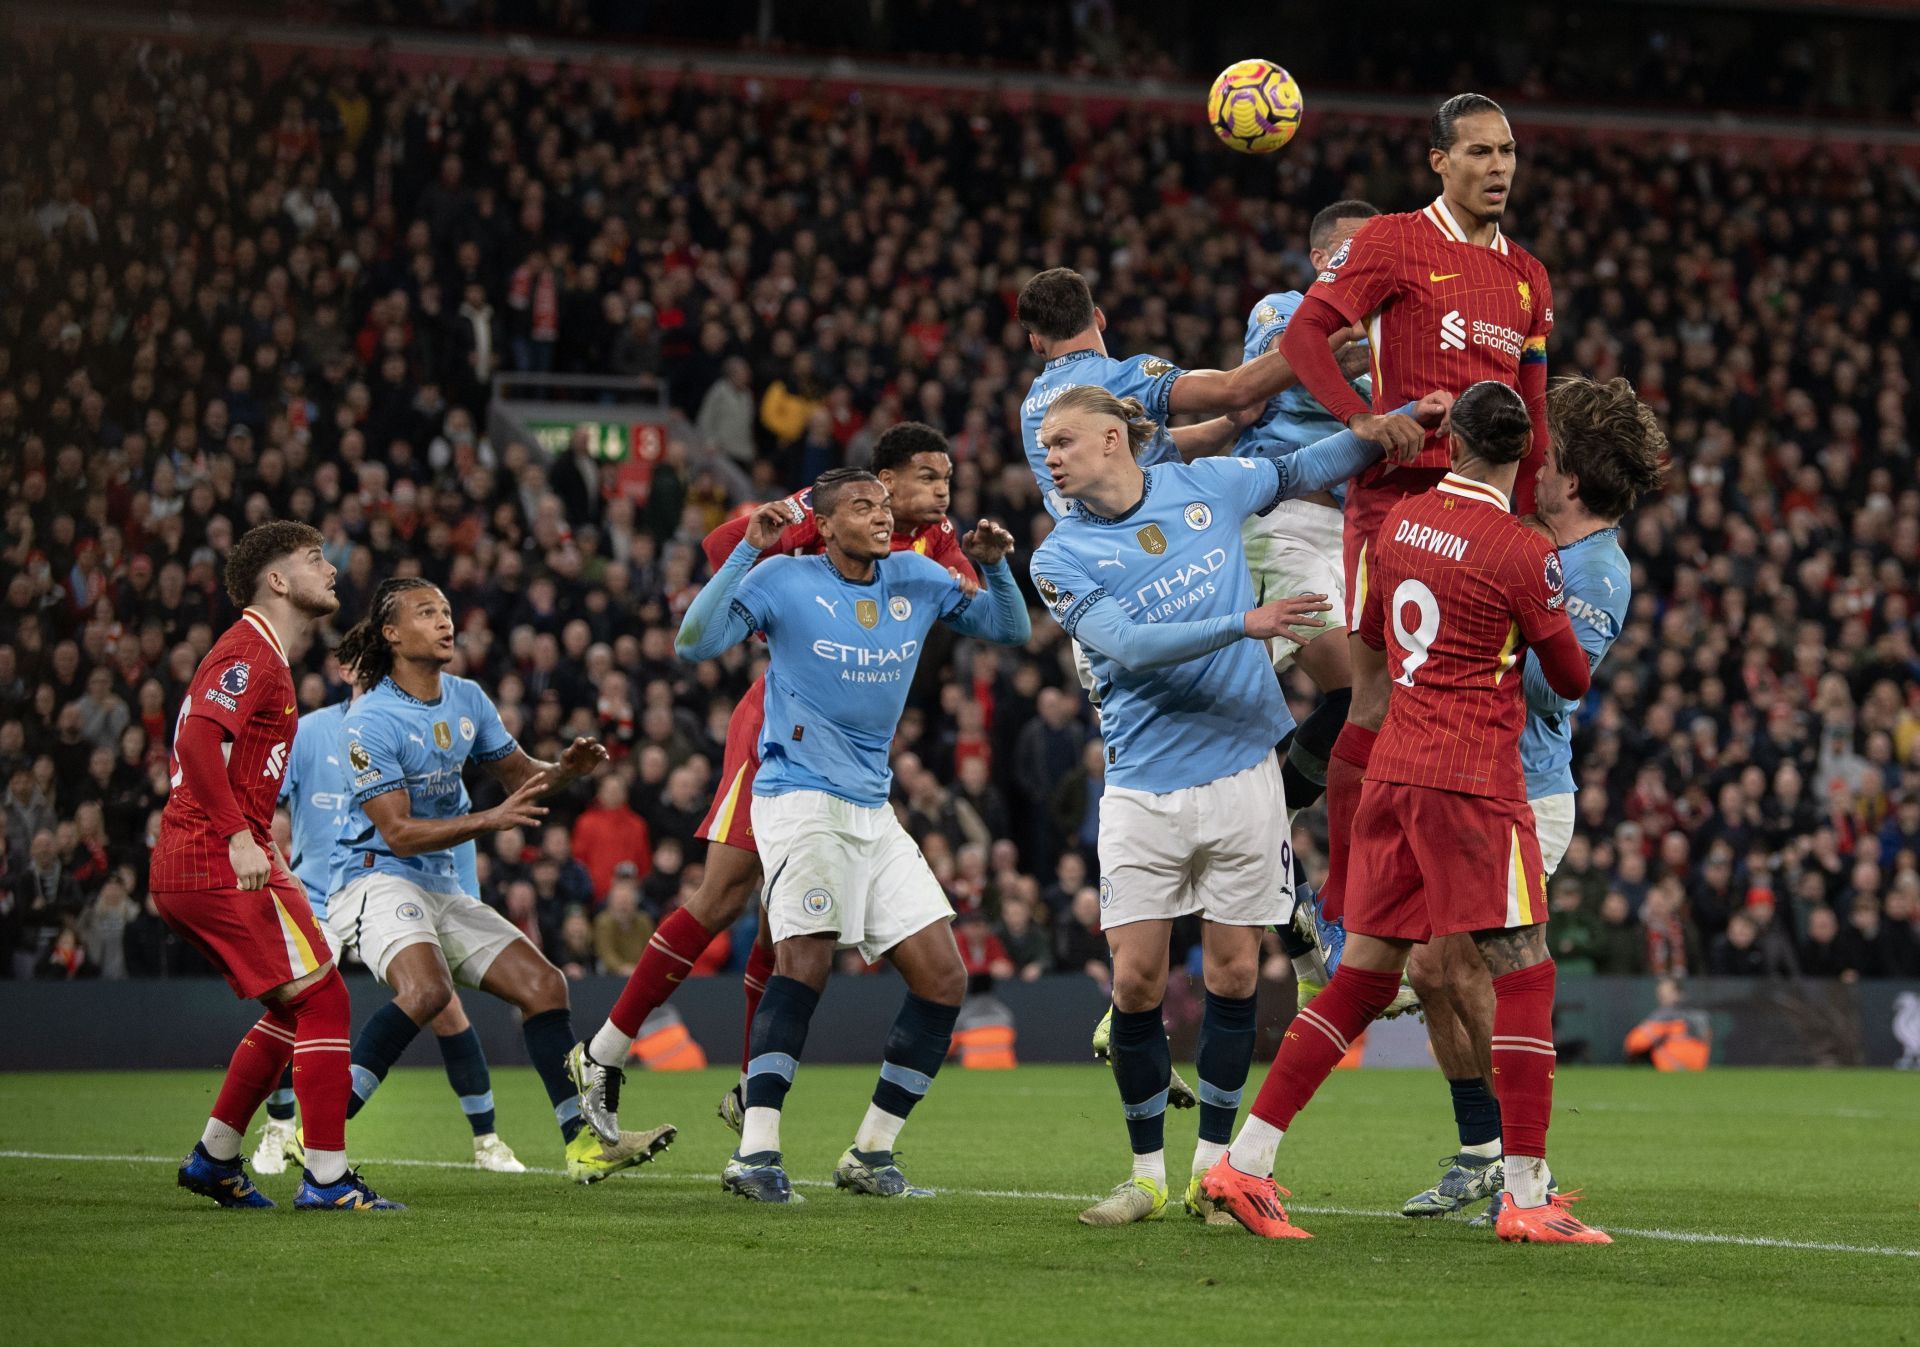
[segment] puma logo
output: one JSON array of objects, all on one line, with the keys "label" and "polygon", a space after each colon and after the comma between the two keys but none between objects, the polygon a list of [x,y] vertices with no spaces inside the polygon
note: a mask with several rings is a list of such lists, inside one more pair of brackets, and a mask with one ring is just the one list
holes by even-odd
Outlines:
[{"label": "puma logo", "polygon": [[1430,283],[1436,283],[1461,277],[1462,273],[1453,273],[1441,274],[1430,271],[1429,277]]},{"label": "puma logo", "polygon": [[1609,576],[1601,576],[1602,581],[1606,586],[1611,597],[1616,591],[1616,586],[1614,581]]},{"label": "puma logo", "polygon": [[830,616],[837,618],[837,605],[838,601],[830,601],[819,595],[815,595],[815,601],[829,612]]},{"label": "puma logo", "polygon": [[1120,558],[1120,548],[1116,547],[1115,552],[1112,558],[1101,558],[1096,560],[1096,569],[1111,567],[1125,569],[1124,563]]}]

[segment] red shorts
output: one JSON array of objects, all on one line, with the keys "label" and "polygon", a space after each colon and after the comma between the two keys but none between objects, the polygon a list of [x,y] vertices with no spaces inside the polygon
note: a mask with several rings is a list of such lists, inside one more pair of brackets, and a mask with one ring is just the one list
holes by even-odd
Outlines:
[{"label": "red shorts", "polygon": [[332,959],[331,947],[319,929],[302,888],[283,870],[276,869],[267,886],[261,890],[154,891],[152,896],[160,915],[173,930],[202,952],[225,977],[238,997],[251,999],[322,968]]},{"label": "red shorts", "polygon": [[1348,609],[1344,622],[1350,631],[1358,631],[1366,595],[1367,551],[1387,512],[1404,497],[1429,491],[1446,475],[1446,468],[1403,467],[1394,469],[1382,480],[1349,486],[1344,509],[1343,548],[1343,569]]},{"label": "red shorts", "polygon": [[1345,922],[1348,932],[1423,942],[1440,935],[1533,925],[1546,921],[1545,875],[1532,812],[1527,802],[1469,795],[1445,790],[1367,780],[1354,819],[1346,885]]},{"label": "red shorts", "polygon": [[765,685],[764,679],[756,679],[730,716],[720,783],[708,814],[695,836],[757,854],[751,819],[752,787],[759,763],[758,746],[765,719],[764,703]]}]

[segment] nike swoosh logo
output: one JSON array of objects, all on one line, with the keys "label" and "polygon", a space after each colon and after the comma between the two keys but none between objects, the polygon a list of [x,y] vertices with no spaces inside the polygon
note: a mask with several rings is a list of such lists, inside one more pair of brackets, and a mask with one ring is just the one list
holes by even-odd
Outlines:
[{"label": "nike swoosh logo", "polygon": [[1458,278],[1463,273],[1456,273],[1442,274],[1430,272],[1429,279],[1431,283],[1436,283],[1447,280]]},{"label": "nike swoosh logo", "polygon": [[284,709],[283,714],[293,714],[297,707],[293,704],[289,704]]}]

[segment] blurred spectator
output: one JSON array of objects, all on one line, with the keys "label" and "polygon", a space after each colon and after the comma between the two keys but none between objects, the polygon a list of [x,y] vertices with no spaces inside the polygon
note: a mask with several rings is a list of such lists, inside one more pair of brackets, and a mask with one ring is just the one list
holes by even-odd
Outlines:
[{"label": "blurred spectator", "polygon": [[550,958],[569,979],[578,980],[599,971],[593,925],[582,908],[568,908],[560,922],[557,940],[550,945]]},{"label": "blurred spectator", "polygon": [[1099,897],[1094,887],[1082,887],[1073,897],[1070,909],[1056,928],[1054,947],[1054,968],[1061,972],[1083,972],[1106,985],[1110,983],[1107,943],[1099,925]]},{"label": "blurred spectator", "polygon": [[593,918],[593,942],[595,954],[602,971],[621,977],[629,975],[637,965],[655,928],[653,920],[639,908],[639,883],[630,876],[614,880],[605,905]]},{"label": "blurred spectator", "polygon": [[618,864],[633,865],[636,875],[643,878],[651,864],[651,843],[647,822],[629,806],[626,788],[620,776],[609,772],[598,781],[593,804],[582,811],[571,832],[572,853],[588,873],[596,901],[609,892]]},{"label": "blurred spectator", "polygon": [[1052,968],[1053,957],[1045,931],[1034,924],[1034,916],[1031,906],[1023,897],[1013,896],[1002,899],[1000,906],[1000,918],[996,933],[1017,976],[1024,981],[1034,980]]}]

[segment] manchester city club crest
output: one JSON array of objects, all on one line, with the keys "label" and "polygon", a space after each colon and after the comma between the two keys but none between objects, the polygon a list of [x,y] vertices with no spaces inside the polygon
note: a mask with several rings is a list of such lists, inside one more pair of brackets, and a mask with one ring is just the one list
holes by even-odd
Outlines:
[{"label": "manchester city club crest", "polygon": [[1136,538],[1140,545],[1147,553],[1157,556],[1165,553],[1167,546],[1166,538],[1157,524],[1150,524],[1136,532]]},{"label": "manchester city club crest", "polygon": [[830,892],[820,888],[808,890],[802,900],[805,911],[812,916],[822,916],[832,909],[833,901]]},{"label": "manchester city club crest", "polygon": [[861,599],[856,602],[855,611],[856,619],[863,628],[871,629],[878,625],[879,617],[879,608],[876,601],[867,599]]},{"label": "manchester city club crest", "polygon": [[474,722],[468,717],[463,716],[460,721],[460,732],[463,740],[472,741],[476,733]]},{"label": "manchester city club crest", "polygon": [[433,732],[436,745],[443,750],[451,749],[453,742],[452,728],[444,721],[434,723]]},{"label": "manchester city club crest", "polygon": [[891,617],[897,621],[906,621],[912,613],[912,606],[910,600],[902,595],[897,595],[890,598],[888,607]]},{"label": "manchester city club crest", "polygon": [[1184,517],[1188,527],[1196,531],[1203,531],[1210,525],[1212,518],[1210,507],[1202,502],[1192,502],[1185,508]]}]

